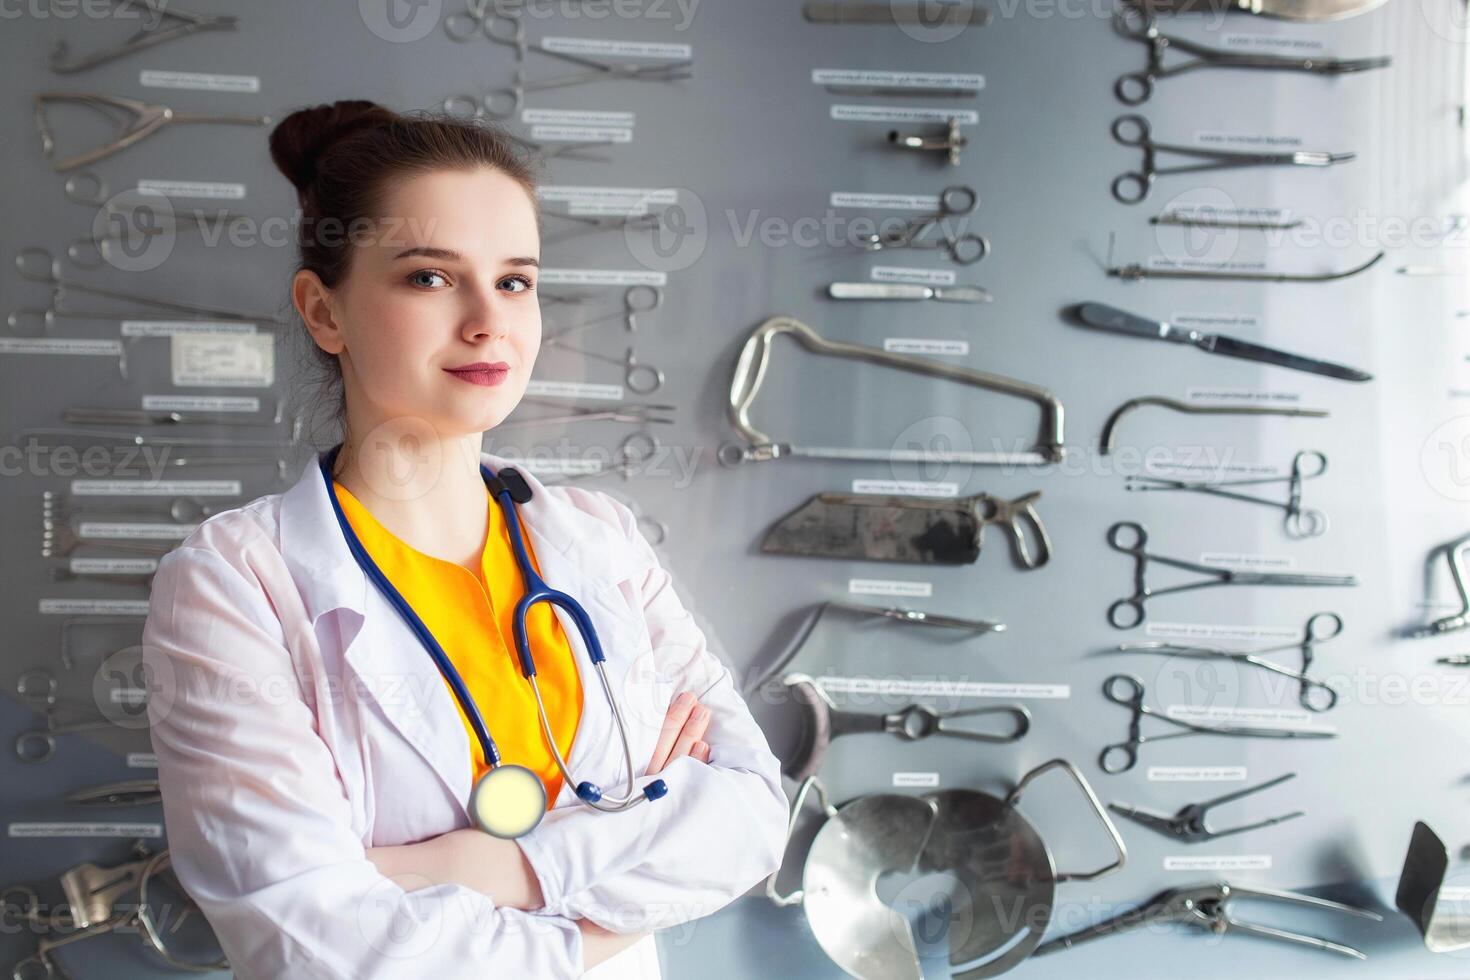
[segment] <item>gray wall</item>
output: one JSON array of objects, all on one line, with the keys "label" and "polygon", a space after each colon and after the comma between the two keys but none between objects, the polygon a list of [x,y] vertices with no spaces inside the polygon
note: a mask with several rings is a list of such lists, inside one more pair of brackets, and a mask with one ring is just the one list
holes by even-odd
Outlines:
[{"label": "gray wall", "polygon": [[[636,112],[633,141],[605,149],[609,162],[553,160],[551,185],[676,188],[693,236],[604,233],[546,247],[547,266],[667,272],[662,306],[639,319],[637,353],[668,376],[653,401],[678,405],[678,422],[657,432],[672,452],[627,481],[609,475],[593,481],[671,528],[661,554],[737,677],[778,655],[814,603],[846,597],[851,577],[932,583],[932,597],[903,601],[930,611],[1005,621],[1006,633],[970,639],[830,617],[800,655],[807,673],[1069,686],[1070,697],[1028,700],[1035,727],[1017,747],[849,738],[832,746],[822,777],[837,800],[893,789],[893,772],[936,772],[939,786],[1003,790],[1029,768],[1059,755],[1077,763],[1102,797],[1164,810],[1291,771],[1298,779],[1219,814],[1222,825],[1304,808],[1304,819],[1190,849],[1120,821],[1131,855],[1126,871],[1095,883],[1063,886],[1057,921],[1074,927],[1162,889],[1217,876],[1162,870],[1168,855],[1270,855],[1271,868],[1228,877],[1390,905],[1412,822],[1427,819],[1455,850],[1464,842],[1463,677],[1434,659],[1466,648],[1462,640],[1400,641],[1402,628],[1453,610],[1445,569],[1424,555],[1466,530],[1464,279],[1398,275],[1400,265],[1461,266],[1463,238],[1404,240],[1403,228],[1440,227],[1464,210],[1463,31],[1449,2],[1405,0],[1336,24],[1184,18],[1165,27],[1216,44],[1235,34],[1317,43],[1326,55],[1393,54],[1392,69],[1342,78],[1208,71],[1162,82],[1144,111],[1160,141],[1191,143],[1201,131],[1299,138],[1301,148],[1357,151],[1357,159],[1319,173],[1294,167],[1162,178],[1144,205],[1115,204],[1108,183],[1139,158],[1109,138],[1115,76],[1142,66],[1143,47],[1114,36],[1101,3],[996,4],[993,22],[946,39],[916,30],[807,25],[793,2],[646,5],[603,18],[575,6],[526,21],[529,34],[692,44],[695,77],[678,83],[618,82],[532,93],[530,108]],[[447,94],[511,81],[512,51],[489,43],[454,44],[434,22],[423,37],[388,29],[374,4],[263,2],[238,7],[239,31],[203,34],[65,78],[46,69],[46,48],[58,37],[85,52],[132,30],[108,18],[6,17],[0,52],[12,75],[3,111],[10,178],[0,252],[41,244],[56,253],[89,228],[96,210],[69,202],[38,149],[30,98],[45,88],[135,96],[186,110],[283,114],[301,105],[352,97],[429,109]],[[969,341],[961,364],[1048,385],[1067,407],[1069,458],[1057,467],[915,469],[791,460],[721,468],[713,451],[733,435],[723,409],[733,359],[748,331],[772,313],[792,314],[828,337],[877,346],[890,336]],[[1123,518],[1147,523],[1157,552],[1193,559],[1208,551],[1290,558],[1297,570],[1357,574],[1355,590],[1225,589],[1156,600],[1148,621],[1295,629],[1319,609],[1343,615],[1345,634],[1319,649],[1316,669],[1344,686],[1343,704],[1323,719],[1340,737],[1323,743],[1199,738],[1148,746],[1130,774],[1102,775],[1096,754],[1126,732],[1126,712],[1100,697],[1101,679],[1122,669],[1145,679],[1149,703],[1292,710],[1296,692],[1262,674],[1106,651],[1145,632],[1113,630],[1102,614],[1130,583],[1130,561],[1106,548],[1104,530]],[[1010,498],[1038,488],[1056,558],[1040,571],[1015,569],[997,528],[974,567],[927,568],[760,556],[763,529],[811,495],[867,479],[923,478]],[[814,358],[783,339],[754,417],[772,435],[806,444],[889,447],[956,437],[982,447],[1031,443],[1035,409],[1013,400],[862,365]],[[1127,495],[1121,481],[1139,457],[1098,455],[1101,421],[1124,399],[1207,388],[1271,393],[1332,412],[1329,420],[1206,419],[1142,410],[1121,431],[1124,446],[1280,470],[1300,448],[1324,451],[1331,470],[1306,486],[1307,503],[1332,515],[1327,536],[1293,542],[1272,510],[1189,494]],[[961,182],[981,196],[971,227],[990,237],[993,254],[957,275],[996,294],[991,305],[835,303],[822,295],[827,282],[866,278],[874,265],[956,270],[940,254],[785,241],[786,232],[900,213],[828,208],[832,192],[931,194]],[[946,100],[834,96],[810,81],[813,68],[983,73],[961,165],[884,146],[888,124],[832,121],[831,104],[948,105]],[[68,478],[52,470],[4,480],[9,683],[28,667],[58,667],[62,618],[37,612],[41,599],[145,599],[140,587],[54,580],[36,550],[40,492],[67,490]],[[1343,960],[1250,939],[1157,931],[1022,965],[1017,974],[1162,975],[1340,976]],[[177,125],[94,167],[114,192],[151,178],[245,183],[246,197],[228,205],[258,219],[292,213],[291,190],[269,164],[264,129]],[[838,976],[797,912],[750,896],[711,919],[663,935],[667,976]],[[9,428],[55,425],[68,405],[135,407],[143,394],[171,393],[167,339],[129,341],[127,379],[106,358],[0,355]],[[1377,380],[1358,386],[1071,327],[1057,310],[1090,298],[1163,319],[1184,312],[1254,317],[1227,332],[1367,368]],[[63,274],[161,297],[283,314],[293,254],[287,246],[201,248],[182,240],[158,269]],[[4,822],[88,819],[58,801],[69,788],[135,775],[125,753],[148,751],[146,731],[65,736],[53,761],[31,767],[0,759]],[[1109,235],[1121,264],[1160,255],[1262,263],[1271,270],[1320,272],[1389,252],[1369,273],[1331,284],[1127,283],[1103,275]],[[1315,915],[1288,923],[1368,950],[1356,973],[1384,977],[1458,976],[1459,961],[1425,954],[1405,918],[1364,926]],[[76,862],[125,857],[126,840],[3,837],[0,881],[46,881]],[[1286,209],[1309,224],[1276,242],[1253,230],[1202,237],[1146,221],[1167,206],[1193,203]],[[1102,839],[1064,787],[1037,788],[1024,805],[1065,869],[1100,864]],[[489,435],[488,448],[509,451],[615,447],[631,428],[601,423]],[[65,953],[77,976],[158,974],[127,940],[107,939]],[[142,88],[143,69],[259,76],[254,95]],[[311,395],[300,336],[285,328],[273,391],[307,406]],[[1246,766],[1248,783],[1151,783],[1148,766]],[[606,383],[617,369],[565,353],[543,352],[538,377]],[[137,640],[137,621],[77,634],[84,666]],[[790,746],[797,719],[768,691],[751,702],[778,751]],[[45,305],[46,289],[7,270],[0,282],[7,308]],[[241,500],[283,489],[258,467],[197,474],[243,479]],[[59,321],[54,336],[116,339],[117,319]],[[54,115],[68,147],[105,134],[71,111]],[[62,676],[79,712],[88,710],[92,678],[85,666]],[[322,422],[291,460],[290,478],[332,434]],[[592,287],[587,316],[617,309],[620,288]],[[532,52],[525,67],[533,79],[573,69]],[[7,732],[34,724],[29,708],[0,704]],[[621,351],[616,322],[589,336],[599,351]],[[19,957],[32,938],[0,936],[0,950]],[[273,395],[263,390],[180,388],[177,393]],[[447,15],[457,2],[432,0],[414,16]],[[909,699],[887,695],[858,705],[892,711]],[[795,883],[802,853],[794,847],[781,881]],[[104,819],[158,821],[157,808]],[[548,306],[548,325],[582,317]],[[1284,925],[1268,906],[1242,912]],[[114,305],[68,295],[74,309]]]}]

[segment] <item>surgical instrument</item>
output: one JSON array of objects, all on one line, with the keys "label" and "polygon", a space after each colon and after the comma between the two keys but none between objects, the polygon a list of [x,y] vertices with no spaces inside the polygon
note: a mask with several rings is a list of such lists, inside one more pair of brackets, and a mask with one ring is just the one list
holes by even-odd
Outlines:
[{"label": "surgical instrument", "polygon": [[[1201,146],[1156,143],[1152,139],[1147,118],[1136,114],[1124,114],[1113,121],[1111,128],[1113,139],[1123,146],[1141,149],[1143,159],[1139,170],[1126,172],[1115,178],[1111,186],[1113,197],[1122,204],[1137,204],[1146,198],[1158,176],[1222,169],[1262,166],[1303,166],[1319,168],[1354,159],[1355,152],[1336,153],[1324,151],[1300,150],[1282,152],[1230,151]],[[1157,167],[1156,157],[1164,152],[1205,161],[1168,167]]]},{"label": "surgical instrument", "polygon": [[[831,741],[840,736],[863,733],[886,733],[908,741],[919,741],[933,734],[990,743],[1013,743],[1026,736],[1031,724],[1031,714],[1023,705],[1003,705],[939,712],[926,705],[914,703],[893,712],[881,714],[841,710],[817,679],[802,673],[788,673],[780,680],[794,699],[808,709],[802,739],[782,768],[787,775],[799,782],[818,772]],[[952,727],[956,719],[991,715],[1006,716],[1011,723],[1007,731],[991,732]]]},{"label": "surgical instrument", "polygon": [[[26,671],[18,679],[16,687],[18,695],[44,715],[44,727],[25,731],[16,738],[14,745],[15,755],[19,761],[29,763],[44,763],[55,755],[57,735],[116,728],[117,720],[104,714],[67,721],[59,721],[57,716],[58,684],[56,677],[47,670],[37,668]],[[143,711],[146,699],[133,706]],[[124,704],[118,703],[117,710],[125,710]]]},{"label": "surgical instrument", "polygon": [[[134,846],[131,862],[105,867],[89,862],[75,866],[59,877],[65,901],[55,909],[43,907],[35,889],[15,884],[0,891],[1,919],[10,930],[25,922],[38,935],[36,952],[14,963],[12,976],[18,980],[65,980],[71,976],[54,957],[55,951],[72,943],[111,933],[136,934],[169,965],[190,972],[214,972],[231,968],[225,956],[208,963],[184,959],[164,941],[164,935],[173,936],[191,915],[207,926],[207,921],[175,876],[168,849],[153,854],[140,839]],[[149,901],[154,881],[166,884],[171,894],[155,908]],[[165,922],[171,908],[179,911]]]},{"label": "surgical instrument", "polygon": [[[47,310],[31,309],[14,310],[7,317],[8,325],[19,332],[21,324],[30,320],[40,320],[43,330],[48,329],[58,317],[90,319],[140,319],[197,320],[204,317],[237,322],[262,322],[285,325],[285,318],[263,314],[255,314],[194,303],[157,299],[86,284],[62,277],[59,262],[46,248],[30,247],[17,252],[15,263],[21,277],[50,285],[53,290],[53,306]],[[152,307],[156,310],[106,311],[72,311],[59,308],[61,296],[68,290]],[[40,272],[37,265],[45,265],[47,272]]]},{"label": "surgical instrument", "polygon": [[65,801],[74,805],[96,807],[131,806],[143,806],[161,803],[160,787],[158,778],[142,778],[95,785],[70,792],[64,797]]},{"label": "surgical instrument", "polygon": [[[1124,37],[1148,45],[1148,64],[1143,71],[1121,75],[1115,83],[1114,92],[1120,101],[1129,105],[1140,105],[1151,97],[1156,81],[1201,68],[1228,68],[1293,71],[1332,76],[1386,67],[1391,63],[1391,57],[1370,57],[1351,59],[1328,57],[1297,57],[1282,55],[1235,52],[1212,47],[1180,37],[1162,33],[1152,13],[1137,6],[1125,3],[1114,13],[1113,24],[1115,32]],[[1166,67],[1164,63],[1166,51],[1173,49],[1196,58]]]},{"label": "surgical instrument", "polygon": [[645,284],[629,286],[624,292],[622,310],[566,327],[544,337],[543,343],[587,329],[617,318],[621,317],[627,330],[635,333],[637,329],[637,314],[651,311],[661,305],[662,293],[658,287]]},{"label": "surgical instrument", "polygon": [[[941,462],[1012,465],[1060,461],[1064,452],[1064,410],[1060,401],[1047,388],[1006,377],[929,359],[824,338],[811,327],[789,316],[774,316],[756,327],[743,345],[733,372],[728,400],[729,419],[745,444],[724,443],[717,454],[722,464],[731,467],[745,461],[766,461],[788,456],[835,460],[897,462]],[[772,341],[780,334],[788,334],[815,354],[855,360],[957,382],[1033,401],[1041,407],[1040,434],[1036,448],[1026,451],[871,450],[858,448],[809,446],[777,442],[754,427],[748,416],[769,367]]]},{"label": "surgical instrument", "polygon": [[[613,407],[604,409],[592,408],[578,408],[561,415],[526,418],[511,418],[499,424],[496,429],[504,429],[509,427],[571,423],[589,421],[607,421],[638,424],[672,424],[675,420],[670,413],[676,412],[677,406],[664,404],[635,404],[615,403]],[[560,406],[559,401],[527,395],[518,403],[546,406]]]},{"label": "surgical instrument", "polygon": [[1236,899],[1258,899],[1342,913],[1381,922],[1382,916],[1369,910],[1293,892],[1255,887],[1239,887],[1222,881],[1214,884],[1166,890],[1145,905],[1071,934],[1043,944],[1032,954],[1038,956],[1071,948],[1084,942],[1130,930],[1174,922],[1189,924],[1218,936],[1234,932],[1301,945],[1358,959],[1367,958],[1358,949],[1316,937],[1287,931],[1276,927],[1236,919],[1231,914],[1230,903]]},{"label": "surgical instrument", "polygon": [[109,516],[127,515],[134,516],[149,516],[181,523],[195,522],[219,512],[217,508],[196,497],[179,496],[170,499],[166,510],[162,511],[155,507],[135,507],[103,506],[78,510],[69,505],[64,505],[56,491],[46,490],[42,492],[42,509],[43,521],[64,521],[83,516],[95,520],[100,513]]},{"label": "surgical instrument", "polygon": [[[1034,491],[1009,501],[983,493],[960,499],[872,494],[820,493],[777,521],[767,532],[761,544],[762,553],[909,563],[954,565],[975,563],[981,552],[985,527],[992,523],[1010,531],[1016,563],[1030,570],[1046,564],[1050,557],[1050,538],[1034,507],[1042,492]],[[1028,535],[1036,542],[1034,553]]]},{"label": "surgical instrument", "polygon": [[[990,20],[990,11],[976,5],[973,0],[949,0],[936,6],[921,0],[807,0],[802,9],[805,20],[812,23],[937,27],[982,26]],[[935,17],[936,11],[943,11],[942,18]]]},{"label": "surgical instrument", "polygon": [[1470,654],[1458,654],[1438,658],[1435,662],[1442,665],[1465,667],[1470,666]]},{"label": "surgical instrument", "polygon": [[[662,212],[648,212],[628,214],[600,215],[582,215],[573,213],[542,210],[542,217],[554,218],[576,223],[581,227],[572,227],[562,232],[542,235],[542,244],[551,244],[591,233],[609,230],[654,230],[661,226]],[[651,290],[655,296],[659,295],[658,288],[647,284],[636,284],[628,288],[625,295],[632,294],[634,290]],[[650,309],[659,302],[655,299]]]},{"label": "surgical instrument", "polygon": [[[270,116],[242,114],[212,114],[181,113],[166,105],[146,103],[140,100],[99,94],[49,91],[35,95],[35,121],[41,137],[43,153],[56,172],[65,172],[110,156],[137,143],[168,124],[210,123],[236,125],[263,126],[271,124]],[[102,146],[57,160],[54,156],[55,140],[46,118],[46,105],[57,103],[73,103],[95,109],[117,125],[118,129],[112,141]]]},{"label": "surgical instrument", "polygon": [[1372,375],[1358,369],[1283,351],[1221,334],[1207,333],[1136,315],[1103,303],[1085,302],[1076,306],[1072,312],[1082,325],[1125,335],[1191,345],[1209,353],[1269,364],[1345,381],[1364,382],[1372,380]]},{"label": "surgical instrument", "polygon": [[[1321,451],[1303,449],[1293,456],[1289,476],[1232,479],[1228,480],[1184,480],[1132,474],[1125,477],[1124,489],[1130,491],[1190,491],[1240,501],[1260,504],[1284,510],[1286,534],[1296,538],[1317,536],[1328,531],[1329,522],[1326,513],[1320,510],[1302,507],[1302,485],[1304,481],[1322,475],[1327,467],[1327,458]],[[1288,499],[1283,502],[1249,495],[1227,489],[1232,487],[1255,486],[1285,482],[1288,487]]]},{"label": "surgical instrument", "polygon": [[1114,450],[1117,429],[1123,418],[1138,408],[1146,406],[1162,407],[1181,413],[1207,415],[1233,415],[1326,418],[1330,413],[1323,409],[1295,408],[1247,405],[1198,405],[1162,396],[1143,396],[1126,401],[1111,413],[1106,421],[1100,439],[1100,453],[1105,456]]},{"label": "surgical instrument", "polygon": [[665,376],[661,369],[638,361],[631,346],[627,347],[625,358],[620,359],[566,343],[556,336],[543,339],[542,348],[552,348],[574,352],[589,358],[624,367],[624,384],[631,391],[640,395],[648,395],[658,390],[664,382]]},{"label": "surgical instrument", "polygon": [[1441,894],[1450,865],[1450,853],[1445,844],[1428,824],[1419,820],[1415,825],[1404,859],[1395,897],[1395,906],[1412,920],[1422,936],[1424,945],[1431,953],[1451,953],[1470,948],[1470,918],[1463,901],[1441,900]]},{"label": "surgical instrument", "polygon": [[1149,218],[1149,224],[1194,227],[1206,227],[1260,230],[1287,230],[1299,227],[1305,223],[1305,219],[1291,219],[1279,222],[1249,219],[1241,220],[1211,216],[1202,209],[1198,209],[1190,213],[1186,214],[1176,210],[1168,210]]},{"label": "surgical instrument", "polygon": [[1463,630],[1470,626],[1470,589],[1467,585],[1465,558],[1470,549],[1470,533],[1435,549],[1430,554],[1431,559],[1435,554],[1443,553],[1450,568],[1451,578],[1460,603],[1460,611],[1413,629],[1408,634],[1408,638],[1425,638]]},{"label": "surgical instrument", "polygon": [[[1225,568],[1152,554],[1147,551],[1147,529],[1139,522],[1121,521],[1112,525],[1107,532],[1108,545],[1115,550],[1134,557],[1134,594],[1115,601],[1108,609],[1108,621],[1116,628],[1125,629],[1138,626],[1145,620],[1145,602],[1150,598],[1208,587],[1234,585],[1273,586],[1357,586],[1356,576],[1275,572],[1258,572]],[[1198,572],[1207,578],[1162,589],[1150,589],[1146,582],[1146,569],[1150,561],[1174,568]],[[1124,543],[1123,531],[1131,531],[1134,536],[1133,544]]]},{"label": "surgical instrument", "polygon": [[905,607],[888,607],[832,600],[812,606],[795,637],[770,666],[751,676],[744,684],[741,692],[748,697],[765,682],[785,669],[792,662],[829,611],[833,611],[859,617],[878,627],[893,623],[909,626],[925,626],[972,634],[981,634],[1006,631],[1005,623],[932,613]]},{"label": "surgical instrument", "polygon": [[1171,816],[1125,804],[1109,803],[1109,809],[1150,829],[1185,843],[1198,843],[1223,837],[1265,828],[1305,815],[1305,811],[1299,810],[1247,824],[1219,830],[1211,829],[1207,823],[1208,811],[1217,806],[1234,801],[1278,785],[1295,778],[1297,773],[1288,773],[1269,781],[1204,801],[1188,804]]},{"label": "surgical instrument", "polygon": [[943,286],[932,286],[920,284],[871,282],[835,282],[828,285],[827,293],[830,298],[840,300],[933,300],[945,302],[976,303],[993,301],[992,293],[980,287],[965,285]]},{"label": "surgical instrument", "polygon": [[[1249,726],[1230,723],[1210,724],[1192,722],[1149,707],[1144,701],[1145,689],[1142,681],[1134,675],[1114,674],[1105,679],[1102,688],[1104,697],[1115,704],[1128,708],[1131,713],[1127,737],[1124,741],[1105,746],[1099,756],[1099,767],[1107,774],[1117,774],[1131,770],[1136,765],[1140,748],[1146,744],[1175,738],[1202,735],[1233,737],[1288,739],[1328,739],[1337,737],[1336,731],[1323,729]],[[1147,736],[1142,733],[1142,722],[1147,716],[1181,729],[1163,734]]]},{"label": "surgical instrument", "polygon": [[147,523],[125,523],[81,522],[75,528],[69,523],[42,520],[41,557],[56,557],[68,555],[78,547],[90,547],[156,557],[161,557],[171,551],[197,527],[197,523],[166,524],[161,522]]},{"label": "surgical instrument", "polygon": [[504,9],[499,0],[466,0],[466,10],[449,14],[444,21],[445,33],[454,41],[465,42],[482,35],[488,41],[512,48],[516,51],[516,62],[524,61],[526,49],[526,34],[522,18]]},{"label": "surgical instrument", "polygon": [[[276,398],[272,419],[262,420],[252,415],[241,418],[242,413],[231,411],[188,411],[73,407],[62,410],[62,420],[69,423],[148,425],[170,426],[177,425],[273,426],[280,425],[284,417],[284,399]],[[291,427],[293,432],[299,432],[302,423],[298,418],[293,420]]]},{"label": "surgical instrument", "polygon": [[218,437],[190,437],[121,432],[104,429],[53,427],[27,427],[17,430],[15,434],[17,438],[24,436],[54,436],[66,439],[116,440],[133,446],[178,447],[196,446],[226,448],[274,448],[289,450],[299,442],[304,418],[298,414],[294,419],[288,441],[283,442],[279,439],[257,440],[231,439],[222,442]]},{"label": "surgical instrument", "polygon": [[[948,228],[948,220],[953,217],[963,218],[975,211],[979,198],[971,187],[960,185],[953,185],[942,190],[938,196],[938,209],[935,213],[911,219],[896,231],[886,231],[870,234],[860,239],[863,248],[870,251],[907,248],[926,249],[943,249],[952,262],[966,265],[981,261],[988,253],[990,246],[986,237],[970,232],[956,235]],[[933,238],[922,237],[933,227],[939,233]]]},{"label": "surgical instrument", "polygon": [[[239,18],[231,15],[202,15],[190,13],[174,7],[170,0],[107,0],[108,4],[117,11],[143,6],[146,11],[145,19],[152,18],[152,27],[146,23],[128,39],[115,45],[68,61],[69,44],[64,39],[56,40],[50,56],[49,65],[53,71],[63,74],[76,72],[91,68],[171,40],[187,36],[198,32],[216,30],[236,30]],[[165,18],[171,18],[171,26],[161,30]]]},{"label": "surgical instrument", "polygon": [[897,148],[921,151],[936,151],[944,153],[949,164],[957,166],[961,161],[961,152],[970,140],[961,133],[958,118],[951,118],[942,134],[935,136],[901,134],[898,130],[891,130],[888,134],[888,142]]},{"label": "surgical instrument", "polygon": [[528,50],[572,63],[586,69],[582,72],[539,79],[526,79],[523,67],[517,67],[513,85],[507,88],[489,89],[478,99],[465,95],[452,96],[445,100],[445,110],[450,111],[469,102],[476,105],[474,115],[498,119],[511,119],[520,112],[528,93],[615,80],[656,81],[675,81],[692,77],[692,58],[649,62],[615,62],[569,52],[549,49],[538,43],[529,46]]},{"label": "surgical instrument", "polygon": [[[1315,645],[1336,638],[1343,631],[1342,617],[1330,612],[1318,612],[1307,619],[1301,638],[1290,642],[1243,650],[1235,650],[1214,646],[1163,641],[1153,641],[1118,645],[1119,652],[1146,652],[1193,658],[1224,660],[1246,664],[1298,681],[1298,702],[1310,711],[1321,712],[1334,708],[1339,700],[1338,691],[1326,682],[1316,679],[1308,673],[1313,663]],[[1266,659],[1263,654],[1295,649],[1301,654],[1301,668],[1295,669]]]},{"label": "surgical instrument", "polygon": [[1156,12],[1205,12],[1217,14],[1233,11],[1299,22],[1324,22],[1338,20],[1364,13],[1378,7],[1385,0],[1144,0],[1148,8]]},{"label": "surgical instrument", "polygon": [[[184,231],[196,231],[210,241],[229,241],[232,233],[250,234],[255,226],[252,217],[222,209],[211,215],[195,208],[191,218],[180,219],[169,206],[162,217],[153,206],[145,206],[138,199],[121,206],[114,202],[95,202],[104,206],[103,213],[93,220],[93,234],[76,239],[67,247],[66,254],[73,264],[82,269],[92,271],[114,262],[112,255],[115,246],[126,245],[140,251],[146,248],[148,238],[166,234],[172,236]],[[103,221],[109,231],[100,233],[96,230]]]},{"label": "surgical instrument", "polygon": [[1258,282],[1324,282],[1344,279],[1366,271],[1384,258],[1387,252],[1381,251],[1359,265],[1335,272],[1313,274],[1291,273],[1272,273],[1222,269],[1218,270],[1202,269],[1153,267],[1138,263],[1132,263],[1122,266],[1111,266],[1111,235],[1106,275],[1128,281],[1151,279]]}]

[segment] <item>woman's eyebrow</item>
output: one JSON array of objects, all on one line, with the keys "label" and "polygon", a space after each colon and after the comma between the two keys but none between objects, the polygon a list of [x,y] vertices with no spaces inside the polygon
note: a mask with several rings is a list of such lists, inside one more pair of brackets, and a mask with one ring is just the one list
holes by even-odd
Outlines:
[{"label": "woman's eyebrow", "polygon": [[[429,246],[416,246],[406,249],[392,257],[392,261],[410,257],[425,257],[445,261],[463,262],[465,258],[460,252],[451,249]],[[526,256],[517,256],[505,259],[503,263],[511,265],[539,267],[539,261],[536,257]]]}]

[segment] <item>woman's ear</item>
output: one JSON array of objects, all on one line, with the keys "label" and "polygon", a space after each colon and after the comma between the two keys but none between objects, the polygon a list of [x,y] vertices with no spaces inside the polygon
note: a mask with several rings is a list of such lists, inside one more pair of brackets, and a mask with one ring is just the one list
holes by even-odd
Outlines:
[{"label": "woman's ear", "polygon": [[293,278],[291,293],[294,305],[313,339],[319,347],[329,354],[340,354],[345,348],[345,339],[332,311],[333,297],[331,290],[326,287],[315,272],[303,269],[298,271]]}]

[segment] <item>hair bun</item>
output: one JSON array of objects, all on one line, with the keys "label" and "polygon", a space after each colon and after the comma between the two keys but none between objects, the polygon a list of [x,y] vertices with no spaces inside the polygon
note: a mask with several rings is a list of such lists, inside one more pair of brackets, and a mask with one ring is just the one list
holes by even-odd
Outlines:
[{"label": "hair bun", "polygon": [[350,133],[367,126],[388,123],[399,118],[396,113],[373,102],[364,100],[345,100],[293,111],[272,129],[269,142],[271,155],[276,167],[303,193],[316,174],[318,159],[330,145]]}]

